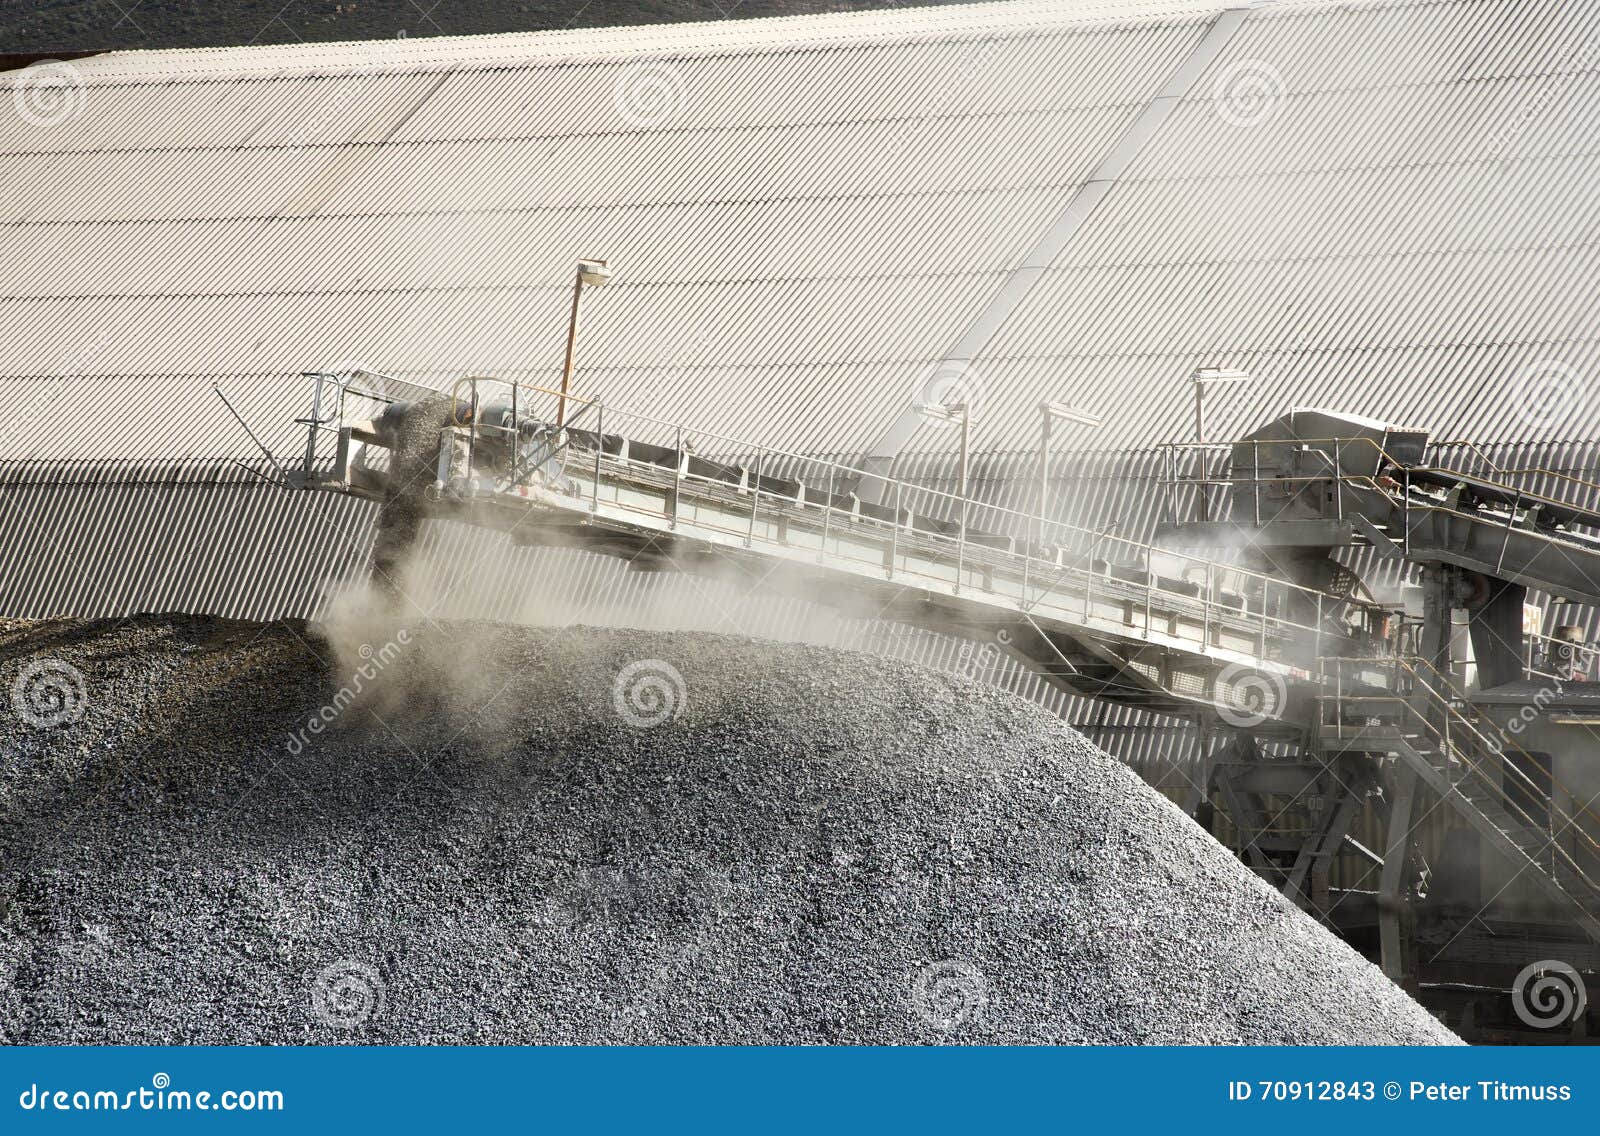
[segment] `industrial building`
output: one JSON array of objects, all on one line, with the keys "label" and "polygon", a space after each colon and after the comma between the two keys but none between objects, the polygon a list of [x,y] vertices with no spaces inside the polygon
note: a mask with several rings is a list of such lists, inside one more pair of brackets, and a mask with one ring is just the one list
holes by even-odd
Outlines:
[{"label": "industrial building", "polygon": [[[1525,965],[1555,958],[1592,977],[1600,959],[1600,863],[1591,850],[1599,752],[1585,688],[1600,621],[1582,589],[1600,492],[1600,389],[1592,290],[1600,166],[1591,129],[1600,95],[1600,10],[1556,0],[1374,0],[1221,4],[1194,0],[1027,1],[773,20],[373,43],[107,53],[0,73],[0,246],[5,336],[0,341],[0,617],[37,618],[179,611],[253,620],[318,617],[334,583],[366,570],[378,511],[370,493],[292,491],[284,485],[361,488],[337,445],[378,441],[359,413],[312,402],[317,385],[402,399],[492,383],[549,424],[564,386],[595,414],[571,424],[572,460],[593,461],[592,503],[631,492],[623,441],[678,477],[698,460],[734,472],[755,550],[764,495],[861,523],[968,538],[992,536],[1029,572],[1042,545],[1089,556],[1106,539],[1105,576],[1138,545],[1254,569],[1272,521],[1333,521],[1323,546],[1350,574],[1323,589],[1427,624],[1460,683],[1499,691],[1482,701],[1442,694],[1483,742],[1535,706],[1533,789],[1499,780],[1516,816],[1425,770],[1479,765],[1445,747],[1414,753],[1420,785],[1391,746],[1328,744],[1348,724],[1235,702],[1209,669],[1188,692],[1142,650],[1181,653],[1178,610],[1157,644],[1151,594],[1163,572],[1146,552],[1137,650],[1116,648],[1093,694],[1084,659],[1017,641],[1020,624],[963,610],[984,592],[957,563],[947,604],[838,610],[813,595],[754,600],[746,576],[712,578],[594,541],[517,541],[465,514],[426,526],[429,610],[446,617],[672,623],[691,602],[713,629],[838,642],[971,672],[1043,702],[1188,809],[1275,885],[1348,937],[1467,1036],[1528,1037],[1501,1003]],[[1430,557],[1377,514],[1417,488],[1506,537],[1498,563],[1452,544]],[[1455,571],[1517,585],[1518,673],[1485,678]],[[1259,447],[1314,450],[1331,437],[1380,450],[1289,483]],[[1533,550],[1515,572],[1503,552],[1522,529],[1549,537],[1577,575],[1570,584]],[[1209,597],[1195,656],[1267,661],[1267,647],[1216,656]],[[1276,481],[1272,513],[1247,533],[1242,512]],[[679,533],[679,484],[654,531]],[[927,493],[915,510],[888,499],[891,485]]]}]

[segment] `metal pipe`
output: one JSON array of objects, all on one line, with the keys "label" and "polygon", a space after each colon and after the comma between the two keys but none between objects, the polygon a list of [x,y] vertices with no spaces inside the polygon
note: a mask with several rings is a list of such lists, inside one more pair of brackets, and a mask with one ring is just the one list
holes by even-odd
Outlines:
[{"label": "metal pipe", "polygon": [[826,557],[831,515],[833,508],[835,485],[835,468],[829,462],[829,472],[827,496],[824,502],[824,511],[823,526],[821,538],[821,548],[818,555],[818,563],[823,562]]},{"label": "metal pipe", "polygon": [[968,480],[970,413],[969,403],[962,403],[961,408],[959,475],[959,489],[961,500],[961,509],[958,534],[958,551],[955,590],[958,595],[961,588],[964,568],[964,556],[969,507],[969,489]]},{"label": "metal pipe", "polygon": [[683,448],[683,428],[679,425],[676,436],[676,453],[669,528],[675,529],[677,524],[679,500],[686,458]]},{"label": "metal pipe", "polygon": [[1038,544],[1044,545],[1044,519],[1048,511],[1048,494],[1049,458],[1051,435],[1051,414],[1047,407],[1041,406],[1041,432],[1039,466]]},{"label": "metal pipe", "polygon": [[759,451],[756,456],[756,462],[752,495],[751,510],[745,543],[747,548],[752,547],[759,507],[761,472],[764,455]]},{"label": "metal pipe", "polygon": [[575,343],[583,284],[583,271],[580,265],[575,275],[564,364],[562,374],[556,421],[556,425],[559,430],[564,424],[566,402],[569,396],[571,378],[573,370],[575,350]]},{"label": "metal pipe", "polygon": [[1259,463],[1259,440],[1252,440],[1253,455],[1252,476],[1253,518],[1254,524],[1258,529],[1261,525],[1261,510],[1260,489],[1261,483]]},{"label": "metal pipe", "polygon": [[305,476],[308,481],[314,476],[316,456],[316,447],[321,415],[322,393],[324,377],[321,373],[315,375],[314,402],[309,429],[305,463]]},{"label": "metal pipe", "polygon": [[597,513],[598,503],[598,494],[601,476],[601,467],[604,444],[604,432],[603,405],[597,404],[596,440],[594,462],[594,482],[591,511]]},{"label": "metal pipe", "polygon": [[893,579],[895,559],[897,555],[898,539],[902,513],[902,506],[904,483],[896,480],[896,491],[894,513],[892,525],[888,574],[889,579]]},{"label": "metal pipe", "polygon": [[1344,474],[1343,476],[1341,443],[1339,439],[1334,440],[1335,475],[1334,484],[1335,491],[1336,517],[1339,521],[1343,521]]},{"label": "metal pipe", "polygon": [[1204,381],[1197,378],[1194,382],[1195,398],[1195,419],[1196,441],[1203,451],[1204,441],[1204,410],[1203,403]]}]

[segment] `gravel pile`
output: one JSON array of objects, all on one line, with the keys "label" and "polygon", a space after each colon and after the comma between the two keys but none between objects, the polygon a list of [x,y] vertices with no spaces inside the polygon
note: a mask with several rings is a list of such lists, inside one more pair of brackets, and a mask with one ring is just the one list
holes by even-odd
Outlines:
[{"label": "gravel pile", "polygon": [[460,626],[374,630],[346,662],[307,628],[148,618],[129,625],[0,625],[0,693],[19,693],[0,730],[0,1039],[10,1043],[808,1042],[1443,1043],[1454,1038],[1366,962],[1277,896],[1131,773],[1031,704],[971,682],[868,656],[704,635]]}]

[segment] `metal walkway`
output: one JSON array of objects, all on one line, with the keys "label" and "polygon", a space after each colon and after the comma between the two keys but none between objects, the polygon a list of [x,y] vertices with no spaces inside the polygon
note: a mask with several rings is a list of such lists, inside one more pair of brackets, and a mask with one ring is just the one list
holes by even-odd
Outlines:
[{"label": "metal walkway", "polygon": [[[1391,802],[1391,830],[1409,821],[1412,784],[1425,784],[1600,943],[1599,816],[1536,785],[1511,757],[1511,738],[1477,713],[1449,679],[1412,658],[1404,613],[1241,567],[885,478],[882,505],[840,491],[860,475],[852,468],[535,387],[465,379],[449,397],[377,375],[318,376],[303,468],[284,477],[289,485],[383,499],[404,491],[429,514],[499,529],[519,543],[573,547],[624,558],[638,567],[730,572],[867,616],[893,619],[992,641],[1018,655],[1049,681],[1073,693],[1207,719],[1244,734],[1288,736],[1328,762],[1359,762],[1368,770],[1402,767],[1400,800]],[[1448,513],[1508,541],[1572,541],[1510,507],[1509,518],[1411,494],[1367,475],[1344,479],[1334,471],[1333,517],[1284,518],[1348,540],[1428,545],[1416,517]],[[1280,884],[1289,894],[1315,887],[1361,804],[1358,791],[1341,784],[1334,808],[1285,849],[1271,847],[1270,821],[1253,824],[1243,795],[1280,791],[1286,773],[1299,785],[1320,784],[1334,768],[1251,762],[1219,770],[1215,782],[1261,871],[1273,878],[1269,853],[1288,854]],[[404,486],[394,468],[397,423],[424,406],[444,405],[436,456]],[[1398,539],[1362,528],[1357,509],[1342,513],[1347,499],[1382,499]],[[1384,894],[1398,904],[1405,844],[1382,855]],[[1277,492],[1299,497],[1320,472],[1273,473]],[[1259,523],[1264,480],[1256,458],[1246,500]],[[1215,481],[1202,474],[1195,490],[1204,495]],[[1207,534],[1229,525],[1184,526]]]},{"label": "metal walkway", "polygon": [[1488,846],[1494,848],[1514,866],[1518,878],[1524,878],[1558,906],[1570,908],[1576,922],[1595,942],[1600,943],[1600,879],[1592,874],[1600,859],[1600,814],[1556,779],[1547,787],[1530,774],[1541,764],[1502,729],[1479,714],[1448,677],[1419,664],[1396,658],[1388,693],[1339,688],[1323,698],[1317,729],[1326,754],[1391,755],[1462,817]]},{"label": "metal walkway", "polygon": [[[690,571],[732,566],[769,582],[852,610],[993,640],[1017,654],[1065,690],[1161,710],[1216,714],[1267,731],[1302,732],[1306,707],[1324,688],[1316,659],[1382,650],[1366,630],[1382,621],[1379,609],[1247,569],[1033,516],[905,482],[888,479],[884,506],[834,491],[859,475],[855,469],[569,396],[564,428],[522,412],[535,399],[551,409],[558,392],[505,384],[499,403],[483,398],[489,380],[474,380],[454,395],[432,483],[422,495],[428,513],[504,530],[517,542],[583,548],[655,567],[667,562]],[[320,384],[304,469],[290,480],[301,487],[382,496],[389,476],[370,451],[391,441],[382,414],[395,400],[392,379],[383,394],[357,382]]]}]

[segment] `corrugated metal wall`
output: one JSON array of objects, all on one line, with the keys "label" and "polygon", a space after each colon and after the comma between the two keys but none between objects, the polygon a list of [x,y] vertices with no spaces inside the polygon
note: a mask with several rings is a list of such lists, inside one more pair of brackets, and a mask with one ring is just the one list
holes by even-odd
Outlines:
[{"label": "corrugated metal wall", "polygon": [[[1103,5],[1035,3],[476,41],[113,54],[80,61],[82,113],[41,127],[0,99],[1,386],[26,406],[24,455],[171,458],[195,443],[141,403],[172,398],[188,412],[215,376],[264,408],[281,408],[297,372],[351,359],[439,386],[466,372],[547,381],[558,369],[572,261],[609,256],[618,276],[586,304],[581,391],[804,452],[859,452],[882,434],[1161,89],[1224,5],[1152,2]],[[1594,116],[1600,95],[1600,7],[1552,0],[1371,0],[1253,8],[972,360],[969,379],[981,389],[976,448],[1007,453],[1030,444],[1037,401],[1057,398],[1103,414],[1099,449],[1143,447],[1189,430],[1188,372],[1203,363],[1245,367],[1256,381],[1216,394],[1210,415],[1217,436],[1234,435],[1297,404],[1332,405],[1483,441],[1536,443],[1600,441],[1585,385],[1559,421],[1529,412],[1527,383],[1553,365],[1585,377],[1595,369]],[[37,389],[66,375],[117,410],[59,429],[70,408]],[[632,113],[629,85],[653,66],[665,109]],[[1259,99],[1230,103],[1242,75]],[[949,443],[925,431],[913,449]]]},{"label": "corrugated metal wall", "polygon": [[[182,609],[249,618],[317,614],[329,587],[360,568],[373,519],[361,502],[281,493],[235,463],[260,457],[209,388],[218,381],[274,452],[291,458],[307,396],[299,371],[355,361],[440,388],[469,372],[542,382],[557,374],[573,260],[609,256],[617,281],[585,300],[579,391],[774,446],[854,458],[923,393],[930,369],[991,302],[1227,6],[1194,0],[1022,3],[480,39],[107,55],[79,61],[81,112],[41,126],[0,96],[0,406],[0,614],[35,616]],[[1211,437],[1238,435],[1296,405],[1320,405],[1403,421],[1478,444],[1450,455],[1507,468],[1600,471],[1593,276],[1600,159],[1591,135],[1600,89],[1600,6],[1551,0],[1359,0],[1255,7],[1061,246],[963,375],[976,397],[974,485],[985,500],[1030,510],[1037,401],[1058,399],[1103,415],[1100,431],[1063,434],[1053,472],[1051,515],[1082,528],[1148,536],[1159,510],[1157,444],[1190,434],[1190,370],[1228,364],[1255,376],[1210,401]],[[511,550],[490,535],[439,525],[428,536],[431,584],[449,613],[531,618],[588,609],[610,620],[669,620],[688,588],[710,588],[734,629],[857,645],[987,674],[984,647],[868,624],[559,553]],[[1160,784],[1181,782],[1196,747],[1187,725],[1058,697],[1004,661],[990,676],[1051,704]],[[953,489],[954,432],[926,429],[910,442],[898,474]],[[655,83],[664,113],[629,105],[638,81]],[[1559,414],[1533,398],[1554,376]]]}]

